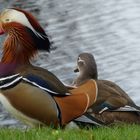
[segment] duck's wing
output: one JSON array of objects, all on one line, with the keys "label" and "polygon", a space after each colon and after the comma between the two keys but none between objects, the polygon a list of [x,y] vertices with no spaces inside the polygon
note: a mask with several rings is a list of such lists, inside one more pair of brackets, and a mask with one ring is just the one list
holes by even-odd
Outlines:
[{"label": "duck's wing", "polygon": [[35,72],[31,69],[29,73],[29,71],[25,71],[24,73],[11,74],[13,75],[5,76],[0,78],[0,89],[6,89],[16,86],[20,81],[25,82],[33,86],[35,86],[41,89],[42,90],[43,90],[54,96],[65,96],[70,95],[65,88],[61,82],[60,83],[58,79],[56,82],[55,77],[50,79],[50,77],[46,75],[51,75],[51,74],[49,71],[48,73],[43,75],[41,72],[42,72],[41,70],[39,74],[39,71]]},{"label": "duck's wing", "polygon": [[24,78],[22,78],[24,82],[26,82],[41,89],[46,91],[52,95],[55,96],[63,96],[70,95],[70,93],[66,92],[63,94],[62,94],[58,92],[55,92],[57,91],[53,88],[56,88],[52,86],[48,81],[37,75],[33,74],[28,74],[24,76],[22,77]]},{"label": "duck's wing", "polygon": [[104,98],[104,102],[101,103],[100,106],[103,110],[104,107],[106,107],[106,109],[114,110],[115,109],[126,106],[130,106],[139,110],[140,110],[140,107],[135,104],[133,100],[129,97],[129,95],[116,84],[110,81],[106,80],[98,80],[97,82],[99,90],[99,95],[100,95],[99,99]]},{"label": "duck's wing", "polygon": [[28,66],[24,66],[17,70],[20,74],[21,75],[22,75],[25,81],[31,84],[38,86],[40,89],[40,87],[44,89],[45,88],[51,91],[54,91],[51,93],[58,93],[57,96],[64,96],[68,94],[68,90],[66,86],[52,73],[46,69],[43,68],[30,65],[26,65]]},{"label": "duck's wing", "polygon": [[86,112],[86,113],[79,117],[74,120],[75,122],[81,124],[82,126],[82,124],[86,126],[86,125],[91,124],[89,125],[101,126],[105,125],[105,123],[97,118],[97,117],[94,116],[94,114],[90,114]]}]

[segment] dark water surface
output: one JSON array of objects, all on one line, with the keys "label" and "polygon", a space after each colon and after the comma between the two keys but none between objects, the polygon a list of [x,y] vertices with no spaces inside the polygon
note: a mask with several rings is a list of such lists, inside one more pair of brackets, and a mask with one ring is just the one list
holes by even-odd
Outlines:
[{"label": "dark water surface", "polygon": [[[133,99],[140,106],[140,96],[139,92],[140,86],[140,1],[128,0],[75,0],[31,0],[24,0],[24,3],[17,0],[0,0],[0,9],[8,7],[20,7],[27,10],[31,11],[38,19],[54,43],[55,50],[50,53],[49,55],[41,51],[33,63],[42,67],[46,68],[51,71],[59,77],[64,83],[70,84],[76,75],[73,71],[74,67],[76,63],[76,59],[79,53],[84,52],[90,52],[94,55],[97,62],[99,73],[99,78],[111,80],[115,82],[123,88]],[[0,116],[0,124],[5,125],[12,124],[16,124],[14,120],[10,118],[5,112],[5,110],[2,110],[2,114]],[[0,44],[2,45],[3,38],[0,38]]]}]

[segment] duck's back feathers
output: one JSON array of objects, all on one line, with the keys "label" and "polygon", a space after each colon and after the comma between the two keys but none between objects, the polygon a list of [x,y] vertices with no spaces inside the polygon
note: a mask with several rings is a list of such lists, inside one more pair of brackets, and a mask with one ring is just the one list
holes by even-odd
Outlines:
[{"label": "duck's back feathers", "polygon": [[66,87],[64,85],[56,76],[47,70],[42,68],[30,65],[25,65],[21,67],[16,70],[17,73],[19,73],[19,71],[22,76],[30,81],[37,83],[39,84],[37,85],[44,86],[55,92],[60,94],[61,95],[67,95],[65,94],[69,92],[68,91]]}]

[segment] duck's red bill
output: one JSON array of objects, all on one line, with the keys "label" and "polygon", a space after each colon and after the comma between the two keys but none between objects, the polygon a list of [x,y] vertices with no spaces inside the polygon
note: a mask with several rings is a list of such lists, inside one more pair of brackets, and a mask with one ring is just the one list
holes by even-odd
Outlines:
[{"label": "duck's red bill", "polygon": [[4,32],[0,27],[0,35],[4,34]]}]

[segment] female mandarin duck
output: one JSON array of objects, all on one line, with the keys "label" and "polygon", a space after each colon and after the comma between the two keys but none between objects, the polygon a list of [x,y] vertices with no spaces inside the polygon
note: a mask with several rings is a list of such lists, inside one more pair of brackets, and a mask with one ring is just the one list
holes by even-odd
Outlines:
[{"label": "female mandarin duck", "polygon": [[81,53],[78,57],[77,62],[77,66],[74,72],[79,72],[79,74],[77,78],[74,81],[72,85],[75,86],[79,86],[84,83],[85,83],[91,79],[95,79],[94,80],[97,86],[97,97],[95,102],[90,108],[87,112],[106,124],[115,123],[113,122],[118,122],[123,121],[121,122],[136,123],[140,123],[140,107],[137,106],[132,100],[119,86],[114,83],[110,81],[104,80],[98,80],[98,75],[97,66],[94,58],[92,54],[88,53]]},{"label": "female mandarin duck", "polygon": [[[46,50],[48,53],[50,49],[50,42],[46,34],[40,25],[33,16],[29,13],[23,10],[12,8],[3,11],[0,15],[0,34],[6,33],[8,34],[3,47],[3,53],[2,58],[0,64],[0,100],[6,109],[14,116],[27,124],[31,126],[49,125],[58,126],[63,126],[72,120],[82,115],[92,103],[92,97],[89,99],[88,95],[83,93],[77,94],[70,94],[68,90],[58,78],[49,71],[39,67],[33,66],[30,62],[31,58],[33,58],[38,50]],[[74,93],[78,90],[74,90],[70,93]],[[82,91],[83,90],[84,86],[82,86]]]}]

